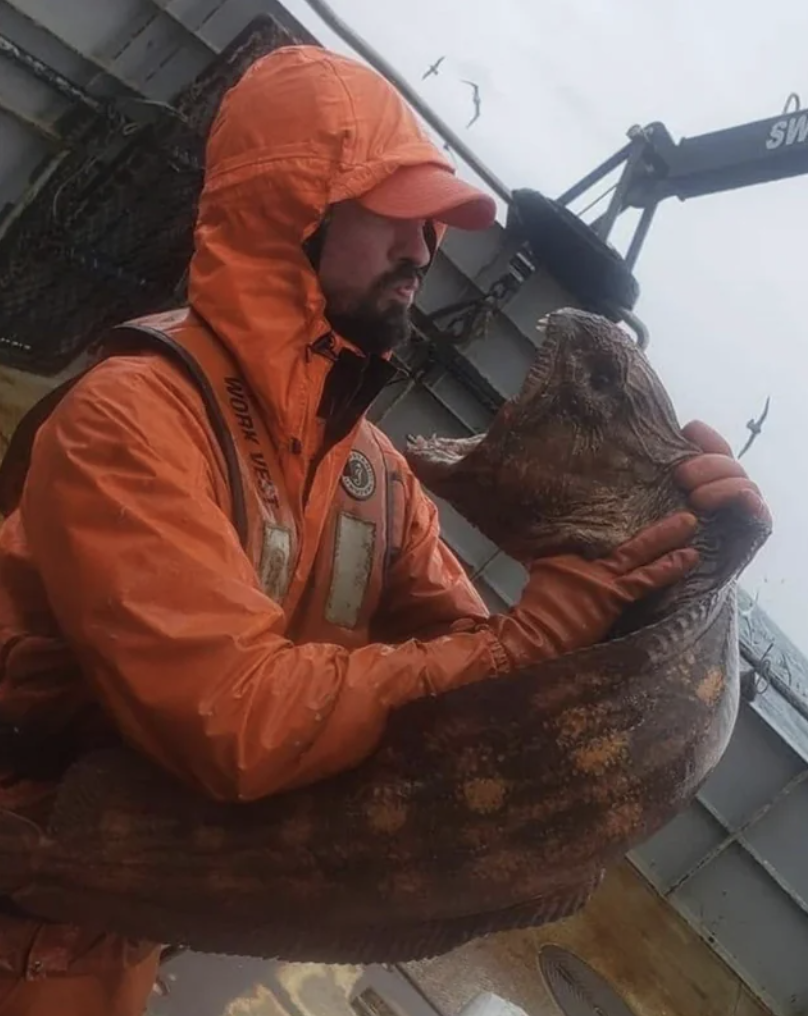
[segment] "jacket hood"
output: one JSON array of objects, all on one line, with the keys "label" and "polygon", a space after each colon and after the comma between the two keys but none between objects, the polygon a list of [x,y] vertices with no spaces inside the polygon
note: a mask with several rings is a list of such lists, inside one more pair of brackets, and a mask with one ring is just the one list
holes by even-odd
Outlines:
[{"label": "jacket hood", "polygon": [[[429,163],[452,169],[428,137],[396,90],[378,73],[354,61],[315,47],[284,47],[257,61],[224,98],[208,139],[205,179],[201,196],[189,280],[189,302],[232,352],[262,405],[268,424],[279,440],[299,441],[309,452],[316,441],[316,412],[330,361],[311,354],[311,344],[330,332],[318,279],[302,247],[333,203],[362,196],[401,167]],[[335,335],[337,349],[345,343]]]}]

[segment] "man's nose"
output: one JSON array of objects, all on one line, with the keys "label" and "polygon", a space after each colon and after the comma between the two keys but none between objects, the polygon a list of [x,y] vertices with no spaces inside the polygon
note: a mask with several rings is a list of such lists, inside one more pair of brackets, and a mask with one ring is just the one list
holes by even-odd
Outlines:
[{"label": "man's nose", "polygon": [[403,220],[398,225],[396,240],[395,260],[408,261],[420,269],[426,268],[430,262],[431,254],[425,231],[426,224],[422,221]]}]

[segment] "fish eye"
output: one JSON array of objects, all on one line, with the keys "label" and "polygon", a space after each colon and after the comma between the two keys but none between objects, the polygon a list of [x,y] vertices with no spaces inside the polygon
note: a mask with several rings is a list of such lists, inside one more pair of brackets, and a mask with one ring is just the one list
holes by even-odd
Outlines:
[{"label": "fish eye", "polygon": [[607,391],[613,388],[617,380],[616,372],[612,369],[611,365],[601,364],[594,366],[590,373],[589,380],[589,385],[594,391],[601,392]]}]

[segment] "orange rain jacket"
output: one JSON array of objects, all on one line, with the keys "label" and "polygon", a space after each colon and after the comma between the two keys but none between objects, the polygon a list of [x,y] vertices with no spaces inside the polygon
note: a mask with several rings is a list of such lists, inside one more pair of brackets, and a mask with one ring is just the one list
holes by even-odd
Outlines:
[{"label": "orange rain jacket", "polygon": [[[190,311],[154,320],[180,344],[200,352],[237,424],[251,529],[246,552],[231,522],[233,508],[221,457],[198,392],[178,365],[154,351],[108,358],[79,381],[40,429],[20,504],[0,530],[0,719],[40,730],[47,741],[67,738],[75,751],[119,735],[176,775],[217,798],[247,801],[354,766],[374,748],[391,708],[412,698],[486,677],[502,667],[497,643],[483,622],[488,612],[456,559],[440,540],[436,511],[388,440],[364,419],[362,404],[345,434],[330,442],[324,400],[330,373],[362,359],[328,327],[317,279],[302,248],[332,203],[361,195],[402,165],[445,161],[400,98],[380,76],[358,64],[314,48],[292,46],[256,63],[226,98],[211,133],[189,285]],[[0,976],[76,974],[144,959],[148,946],[0,916]],[[53,784],[0,773],[0,806],[42,817]],[[252,469],[250,428],[261,429],[262,468]],[[255,420],[241,398],[240,377],[250,387]]]}]

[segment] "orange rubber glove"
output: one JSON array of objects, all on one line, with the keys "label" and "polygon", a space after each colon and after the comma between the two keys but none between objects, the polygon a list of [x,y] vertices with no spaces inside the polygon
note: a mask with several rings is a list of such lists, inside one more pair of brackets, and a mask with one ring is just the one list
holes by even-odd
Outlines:
[{"label": "orange rubber glove", "polygon": [[685,576],[698,563],[698,551],[688,546],[696,532],[697,522],[693,515],[682,511],[648,527],[608,556],[590,561],[575,555],[563,555],[536,560],[530,571],[530,577],[519,603],[508,613],[489,618],[488,625],[494,631],[507,658],[509,668],[514,669],[595,644],[605,636],[627,606],[654,591],[668,587]]},{"label": "orange rubber glove", "polygon": [[723,437],[702,421],[692,421],[683,428],[683,434],[692,442],[702,449],[703,454],[695,456],[678,467],[674,474],[676,482],[688,493],[691,506],[698,511],[713,511],[737,499],[751,515],[771,525],[771,515],[758,487],[748,476],[743,466],[733,456],[732,450]]}]

